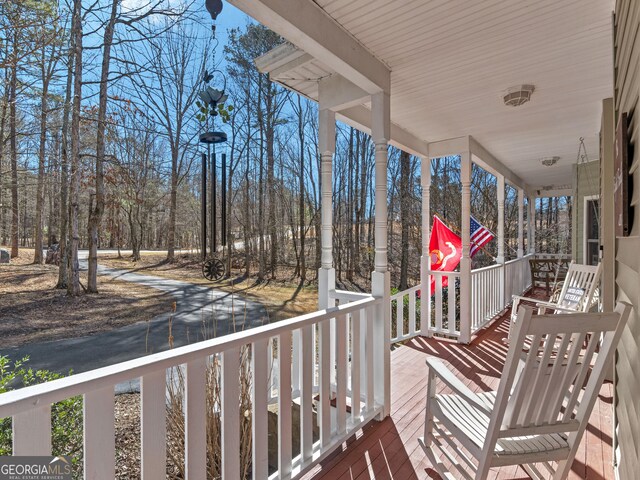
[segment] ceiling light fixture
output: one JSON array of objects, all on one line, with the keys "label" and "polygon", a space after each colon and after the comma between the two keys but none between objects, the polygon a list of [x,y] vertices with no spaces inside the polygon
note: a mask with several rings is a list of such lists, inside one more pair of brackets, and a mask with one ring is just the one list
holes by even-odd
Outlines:
[{"label": "ceiling light fixture", "polygon": [[510,87],[507,91],[503,98],[505,105],[515,107],[522,105],[530,100],[532,94],[535,89],[534,85],[526,84]]},{"label": "ceiling light fixture", "polygon": [[559,161],[560,157],[558,156],[547,156],[549,157],[544,157],[540,159],[540,163],[544,166],[546,167],[550,167],[554,165]]}]

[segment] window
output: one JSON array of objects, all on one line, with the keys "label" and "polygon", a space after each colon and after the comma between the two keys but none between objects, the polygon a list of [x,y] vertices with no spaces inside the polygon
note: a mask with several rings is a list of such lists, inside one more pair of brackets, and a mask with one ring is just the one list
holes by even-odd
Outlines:
[{"label": "window", "polygon": [[591,197],[585,197],[584,228],[584,251],[583,253],[584,263],[590,265],[596,265],[599,261],[599,248],[600,244],[599,239],[599,199],[596,195]]}]

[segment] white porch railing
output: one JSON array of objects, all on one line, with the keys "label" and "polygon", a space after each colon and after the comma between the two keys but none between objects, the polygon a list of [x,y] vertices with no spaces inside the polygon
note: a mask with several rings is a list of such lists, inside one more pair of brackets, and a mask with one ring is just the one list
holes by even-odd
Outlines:
[{"label": "white porch railing", "polygon": [[[393,343],[405,340],[420,335],[421,331],[417,326],[417,318],[419,318],[420,313],[416,306],[419,304],[418,292],[420,291],[420,285],[418,285],[390,296],[390,306],[391,311],[390,318],[392,319],[391,334],[391,342]],[[406,309],[407,315],[404,314]]]},{"label": "white porch railing", "polygon": [[[460,291],[459,280],[460,272],[450,272],[430,271],[429,275],[433,277],[435,282],[435,293],[423,307],[420,302],[425,298],[423,294],[418,296],[421,286],[416,286],[390,296],[392,327],[391,342],[399,342],[418,335],[430,336],[435,333],[449,337],[460,337],[460,329],[459,298],[465,293]],[[531,286],[529,259],[534,255],[528,255],[502,264],[498,264],[474,270],[471,273],[471,310],[470,335],[475,334],[486,325],[501,311],[511,303],[513,295],[520,295]],[[443,287],[444,277],[448,282],[449,287]]]},{"label": "white porch railing", "polygon": [[[51,404],[83,394],[84,416],[84,478],[115,478],[114,389],[116,384],[136,378],[141,379],[141,464],[144,479],[164,478],[166,465],[166,405],[167,369],[184,368],[185,442],[185,467],[189,480],[205,479],[207,464],[207,392],[207,370],[215,358],[220,361],[222,479],[237,480],[241,478],[239,451],[241,442],[239,400],[239,379],[241,370],[249,368],[251,373],[252,469],[254,479],[269,478],[267,405],[272,395],[278,403],[278,470],[271,477],[296,478],[321,460],[363,425],[380,413],[384,399],[384,345],[377,345],[376,341],[383,340],[384,316],[381,299],[369,297],[344,305],[226,336],[6,393],[0,395],[0,418],[13,417],[13,455],[51,455]],[[292,405],[294,401],[300,404],[300,430],[295,432],[292,423]],[[301,455],[292,456],[292,439],[295,435],[300,437]],[[318,413],[319,441],[313,441],[314,408]],[[249,351],[250,366],[241,363],[241,351]],[[277,343],[277,355],[274,360],[270,344],[275,339]],[[335,362],[330,354],[331,345],[335,345]],[[269,366],[277,370],[277,375],[270,376]],[[335,335],[329,326],[335,321]],[[299,359],[297,369],[293,357]]]},{"label": "white porch railing", "polygon": [[504,295],[504,285],[503,281],[504,267],[500,264],[493,265],[471,271],[471,330],[472,334],[476,332],[483,327],[499,312],[506,306]]},{"label": "white porch railing", "polygon": [[529,260],[535,255],[531,254],[521,258],[512,260],[505,263],[505,299],[507,303],[511,303],[513,295],[519,295],[526,291],[531,285],[531,274]]},{"label": "white porch railing", "polygon": [[[421,284],[395,294],[390,297],[390,304],[392,327],[391,343],[400,342],[419,335],[429,336],[436,333],[450,337],[459,337],[460,333],[458,297],[460,293],[459,280],[460,272],[449,272],[431,271],[430,275],[434,278],[434,295],[424,294],[421,290]],[[423,304],[425,297],[429,300]]]}]

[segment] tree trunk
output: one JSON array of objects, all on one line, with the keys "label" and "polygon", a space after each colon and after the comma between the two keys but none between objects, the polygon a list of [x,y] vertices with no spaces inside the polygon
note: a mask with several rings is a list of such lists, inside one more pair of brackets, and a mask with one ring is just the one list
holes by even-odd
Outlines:
[{"label": "tree trunk", "polygon": [[354,128],[350,126],[349,135],[348,160],[348,170],[346,173],[346,181],[348,182],[347,193],[347,204],[346,208],[347,218],[345,222],[347,229],[347,265],[346,278],[352,283],[354,279],[353,275],[354,271],[354,244],[353,231],[354,227],[353,223],[354,215],[354,200],[352,175],[354,170]]},{"label": "tree trunk", "polygon": [[301,98],[298,94],[297,99],[299,115],[298,122],[299,145],[300,149],[299,194],[299,239],[300,245],[299,262],[299,273],[301,281],[304,282],[306,278],[305,236],[305,182],[304,175],[305,169],[304,146],[305,138],[303,120],[303,112]]},{"label": "tree trunk", "polygon": [[257,114],[260,133],[259,158],[258,191],[258,214],[259,258],[259,263],[258,280],[263,282],[266,269],[265,261],[264,226],[264,187],[263,183],[264,157],[264,122],[262,110],[262,76],[260,76],[259,87],[258,109]]},{"label": "tree trunk", "polygon": [[34,264],[43,264],[43,226],[42,213],[44,209],[44,190],[45,158],[46,135],[47,125],[48,101],[48,92],[49,82],[46,76],[46,70],[43,58],[42,74],[43,86],[41,97],[40,131],[39,146],[39,154],[37,184],[36,201],[35,241]]},{"label": "tree trunk", "polygon": [[[3,162],[5,142],[6,115],[7,111],[10,89],[5,89],[4,95],[2,99],[2,110],[0,114],[0,185],[2,180],[3,170]],[[0,240],[3,244],[6,243],[6,220],[5,209],[0,207],[1,224],[0,225],[2,229],[2,237]],[[4,189],[0,187],[0,205],[2,205],[4,200]]]},{"label": "tree trunk", "polygon": [[410,175],[410,155],[406,152],[402,151],[400,155],[400,211],[401,233],[401,263],[399,289],[402,291],[408,289],[408,277],[409,247],[409,219],[410,197],[409,185]]},{"label": "tree trunk", "polygon": [[88,293],[97,293],[97,254],[99,229],[104,211],[105,200],[104,195],[104,165],[106,124],[108,97],[108,79],[110,67],[111,52],[118,9],[121,0],[113,0],[110,17],[105,27],[103,43],[103,53],[99,93],[99,100],[97,124],[96,146],[95,181],[95,208],[91,209],[88,220],[88,233],[89,245],[87,289]]},{"label": "tree trunk", "polygon": [[70,243],[68,240],[68,231],[69,209],[68,201],[69,175],[68,169],[69,161],[69,135],[68,135],[71,104],[72,89],[74,66],[75,50],[72,37],[68,61],[66,86],[62,125],[62,152],[60,170],[60,237],[59,241],[60,261],[57,288],[66,290],[68,282],[68,264],[70,256]]},{"label": "tree trunk", "polygon": [[276,211],[276,191],[274,181],[275,159],[274,149],[275,131],[275,114],[272,110],[272,102],[271,89],[269,89],[267,97],[267,109],[266,114],[267,118],[266,141],[267,167],[267,189],[269,197],[269,211],[268,218],[270,242],[270,267],[272,280],[276,277],[276,269],[278,257],[277,240]]},{"label": "tree trunk", "polygon": [[79,168],[80,164],[80,124],[82,89],[82,58],[83,52],[81,0],[74,0],[74,7],[72,27],[72,36],[74,40],[74,91],[71,124],[71,172],[69,214],[71,226],[71,241],[67,290],[68,295],[75,296],[80,295],[79,263],[78,256],[79,241],[80,241],[78,224],[79,204],[80,174]]},{"label": "tree trunk", "polygon": [[17,59],[18,55],[17,48],[18,41],[17,34],[14,34],[14,41],[13,48],[14,62],[11,68],[11,75],[9,89],[9,114],[10,144],[11,185],[11,257],[16,258],[19,253],[19,216],[18,193],[18,178],[17,155],[17,114],[16,110],[17,92]]},{"label": "tree trunk", "polygon": [[176,219],[177,202],[178,174],[178,156],[177,145],[172,150],[172,161],[171,180],[170,203],[169,220],[168,237],[167,241],[168,245],[167,261],[174,262],[175,254]]}]

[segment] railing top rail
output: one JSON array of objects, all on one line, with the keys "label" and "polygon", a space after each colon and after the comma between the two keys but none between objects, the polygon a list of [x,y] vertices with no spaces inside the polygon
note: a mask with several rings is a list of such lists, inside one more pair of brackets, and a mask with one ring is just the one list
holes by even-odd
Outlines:
[{"label": "railing top rail", "polygon": [[527,260],[535,255],[533,254],[528,254],[524,256],[519,258],[512,259],[506,262],[505,261],[505,265],[512,264],[522,261],[529,261]]},{"label": "railing top rail", "polygon": [[440,276],[460,276],[460,272],[456,271],[437,271],[429,270],[427,275]]},{"label": "railing top rail", "polygon": [[421,285],[419,283],[418,285],[414,286],[402,291],[400,291],[390,296],[390,300],[392,301],[419,290],[421,289]]},{"label": "railing top rail", "polygon": [[498,269],[503,266],[501,265],[503,264],[495,264],[489,266],[476,269],[473,269],[471,272],[472,276],[474,273],[478,273],[480,272],[493,270]]},{"label": "railing top rail", "polygon": [[58,402],[74,396],[89,392],[148,374],[186,363],[195,359],[216,354],[232,348],[237,348],[252,342],[269,339],[274,336],[356,311],[380,303],[382,298],[369,297],[358,301],[303,315],[271,324],[154,354],[43,383],[0,394],[0,418],[8,417],[41,406]]},{"label": "railing top rail", "polygon": [[352,301],[369,298],[373,295],[365,292],[356,292],[344,290],[340,290],[336,289],[337,290],[330,290],[329,293],[330,297],[339,300],[348,300]]}]

